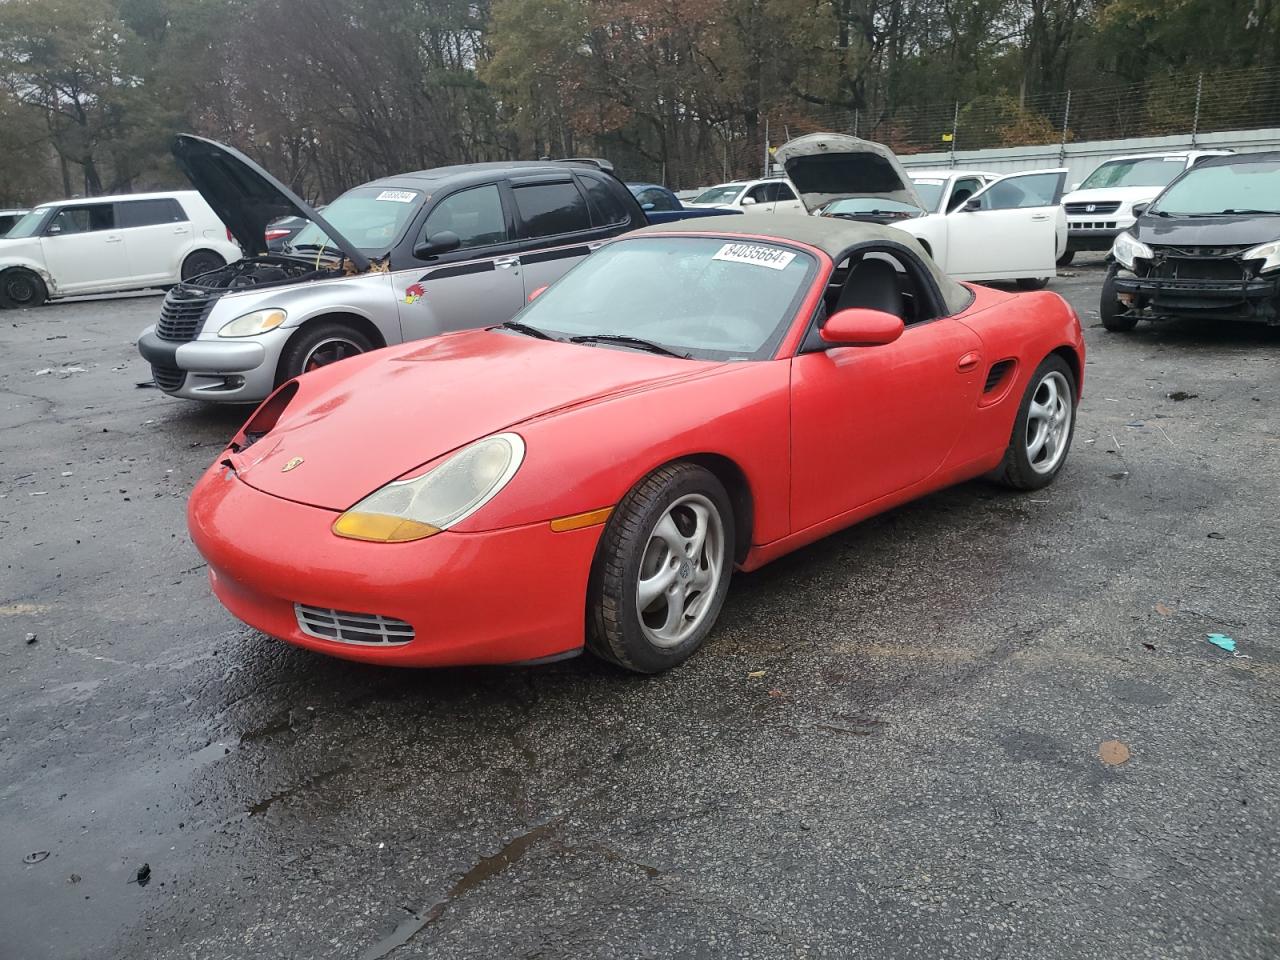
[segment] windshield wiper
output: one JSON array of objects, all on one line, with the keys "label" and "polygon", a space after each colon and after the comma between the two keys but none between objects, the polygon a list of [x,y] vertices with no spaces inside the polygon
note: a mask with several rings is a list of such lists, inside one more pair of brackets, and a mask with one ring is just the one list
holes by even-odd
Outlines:
[{"label": "windshield wiper", "polygon": [[1267,210],[1243,208],[1229,208],[1221,211],[1222,214],[1241,214],[1272,215],[1280,215],[1280,210]]},{"label": "windshield wiper", "polygon": [[683,359],[691,359],[691,355],[678,352],[651,341],[631,336],[614,334],[586,334],[569,337],[567,342],[576,343],[609,343],[627,346],[653,353]]},{"label": "windshield wiper", "polygon": [[555,341],[559,342],[559,338],[553,336],[545,331],[518,321],[511,320],[503,323],[492,329],[508,329],[539,339]]}]

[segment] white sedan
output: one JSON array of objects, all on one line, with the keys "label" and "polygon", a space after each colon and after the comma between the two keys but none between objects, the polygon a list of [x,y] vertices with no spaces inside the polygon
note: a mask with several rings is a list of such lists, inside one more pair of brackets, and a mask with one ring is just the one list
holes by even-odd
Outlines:
[{"label": "white sedan", "polygon": [[1056,272],[1056,261],[1064,245],[1066,225],[1060,202],[1067,172],[1065,168],[1022,172],[1002,176],[983,172],[950,170],[907,174],[892,151],[883,145],[842,134],[818,133],[795,139],[779,148],[776,155],[812,213],[888,224],[915,236],[947,275],[964,280],[1014,280],[1028,290],[1044,286]]}]

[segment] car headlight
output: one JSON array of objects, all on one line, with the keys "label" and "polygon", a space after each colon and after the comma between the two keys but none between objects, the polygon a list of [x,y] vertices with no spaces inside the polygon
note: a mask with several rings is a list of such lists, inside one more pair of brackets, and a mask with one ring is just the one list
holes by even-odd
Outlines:
[{"label": "car headlight", "polygon": [[352,539],[377,542],[408,542],[433,536],[471,516],[500,492],[516,473],[525,455],[525,445],[519,434],[503,433],[480,440],[463,448],[426,473],[413,478],[393,481],[368,496],[341,515],[331,528],[336,535]]},{"label": "car headlight", "polygon": [[219,337],[235,338],[259,335],[279,327],[285,320],[287,316],[285,310],[275,309],[268,309],[253,312],[234,319],[222,326],[217,333]]},{"label": "car headlight", "polygon": [[1246,251],[1242,256],[1242,260],[1263,260],[1258,272],[1264,273],[1273,270],[1280,269],[1280,238],[1273,241],[1256,246]]},{"label": "car headlight", "polygon": [[1139,241],[1131,234],[1127,232],[1121,232],[1115,239],[1111,252],[1116,261],[1127,269],[1132,270],[1137,259],[1152,259],[1154,255],[1150,247]]}]

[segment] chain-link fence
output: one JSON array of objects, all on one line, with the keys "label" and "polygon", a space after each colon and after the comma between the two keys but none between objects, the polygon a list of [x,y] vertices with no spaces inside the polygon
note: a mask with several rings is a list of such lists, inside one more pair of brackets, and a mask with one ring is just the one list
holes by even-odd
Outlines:
[{"label": "chain-link fence", "polygon": [[1218,131],[1280,127],[1280,65],[1257,68],[1177,75],[1132,85],[1066,91],[1036,97],[994,96],[963,103],[946,102],[896,109],[884,106],[868,112],[798,106],[769,113],[751,137],[739,128],[717,129],[719,148],[683,162],[674,161],[652,173],[674,187],[690,187],[761,175],[768,167],[768,149],[802,134],[821,131],[845,132],[886,144],[900,155],[1158,136],[1185,136],[1192,146],[1198,135]]}]

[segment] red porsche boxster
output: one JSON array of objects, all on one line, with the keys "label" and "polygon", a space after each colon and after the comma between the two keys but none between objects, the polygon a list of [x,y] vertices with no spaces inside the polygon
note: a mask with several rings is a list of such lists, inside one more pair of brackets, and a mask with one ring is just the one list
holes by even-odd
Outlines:
[{"label": "red porsche boxster", "polygon": [[751,570],[824,535],[939,488],[988,473],[1021,490],[1044,487],[1059,473],[1070,446],[1084,365],[1082,330],[1073,310],[1054,293],[1009,293],[955,283],[942,275],[913,239],[897,230],[839,220],[783,216],[699,221],[643,229],[599,249],[502,327],[454,333],[361,355],[289,381],[261,405],[199,482],[189,502],[189,525],[218,597],[237,617],[268,634],[327,655],[411,666],[546,661],[588,650],[633,671],[655,672],[683,661],[705,641],[720,611],[733,569]]}]

